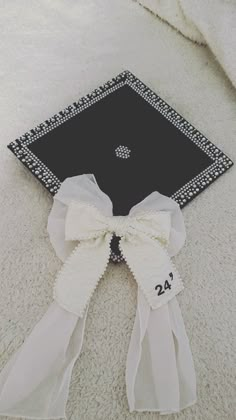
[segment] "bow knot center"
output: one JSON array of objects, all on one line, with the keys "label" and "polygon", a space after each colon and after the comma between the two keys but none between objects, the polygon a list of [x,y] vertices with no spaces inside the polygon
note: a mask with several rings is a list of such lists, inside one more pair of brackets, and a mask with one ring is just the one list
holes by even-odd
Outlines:
[{"label": "bow knot center", "polygon": [[112,233],[116,234],[116,236],[120,236],[120,237],[124,236],[127,232],[127,231],[129,224],[129,217],[127,216],[113,216],[111,217],[110,217],[108,222],[109,230]]}]

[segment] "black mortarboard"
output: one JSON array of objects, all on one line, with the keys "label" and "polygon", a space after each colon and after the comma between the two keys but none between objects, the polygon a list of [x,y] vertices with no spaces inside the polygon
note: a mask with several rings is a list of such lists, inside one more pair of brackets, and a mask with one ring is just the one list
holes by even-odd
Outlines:
[{"label": "black mortarboard", "polygon": [[233,163],[226,155],[143,83],[127,70],[84,97],[9,144],[10,149],[53,195],[58,191],[60,184],[65,178],[85,173],[94,173],[99,187],[112,199],[114,214],[126,215],[132,206],[139,202],[152,192],[156,190],[165,195],[170,196],[183,207],[228,169]]}]

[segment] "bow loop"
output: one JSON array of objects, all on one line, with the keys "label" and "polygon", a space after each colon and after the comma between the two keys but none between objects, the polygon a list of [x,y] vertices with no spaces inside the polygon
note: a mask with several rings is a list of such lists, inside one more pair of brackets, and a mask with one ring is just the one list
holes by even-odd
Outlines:
[{"label": "bow loop", "polygon": [[68,207],[65,223],[65,240],[80,241],[94,239],[104,235],[107,230],[105,220],[105,216],[102,215],[96,207],[88,203],[72,201]]},{"label": "bow loop", "polygon": [[170,212],[166,211],[146,211],[136,215],[137,216],[129,216],[132,221],[132,233],[135,233],[139,235],[142,234],[158,241],[166,246],[169,242],[171,227],[171,217]]}]

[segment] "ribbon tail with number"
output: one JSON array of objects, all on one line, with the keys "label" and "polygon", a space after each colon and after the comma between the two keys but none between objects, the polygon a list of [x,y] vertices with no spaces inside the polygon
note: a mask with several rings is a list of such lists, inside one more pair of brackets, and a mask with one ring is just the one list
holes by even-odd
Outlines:
[{"label": "ribbon tail with number", "polygon": [[128,353],[126,373],[127,395],[130,411],[159,411],[163,414],[176,412],[194,403],[196,399],[196,381],[194,367],[191,352],[182,317],[175,295],[183,289],[182,281],[166,250],[158,243],[154,243],[148,238],[142,237],[142,239],[137,238],[131,243],[123,238],[120,242],[120,249],[138,284],[138,295],[136,316]]},{"label": "ribbon tail with number", "polygon": [[120,248],[123,255],[140,288],[143,292],[152,309],[156,309],[171,299],[183,289],[182,281],[167,252],[164,247],[154,240],[143,235],[142,237],[139,236],[129,241],[122,238],[120,242]]},{"label": "ribbon tail with number", "polygon": [[195,372],[189,343],[181,314],[176,297],[166,304],[155,310],[151,310],[141,290],[139,288],[136,315],[128,352],[126,370],[126,379],[127,395],[130,411],[157,411],[161,414],[170,414],[181,410],[196,402],[196,383]]}]

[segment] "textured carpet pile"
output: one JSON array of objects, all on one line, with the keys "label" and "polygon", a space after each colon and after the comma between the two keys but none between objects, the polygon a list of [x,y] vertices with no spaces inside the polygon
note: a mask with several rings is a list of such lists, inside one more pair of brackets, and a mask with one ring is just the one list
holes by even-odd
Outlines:
[{"label": "textured carpet pile", "polygon": [[[0,0],[1,39],[0,44],[0,76],[1,84],[0,107],[0,241],[0,287],[0,368],[6,363],[44,313],[52,299],[52,286],[60,264],[51,247],[46,230],[47,219],[52,203],[51,196],[5,147],[8,143],[126,68],[133,72],[234,160],[236,160],[236,92],[207,47],[199,46],[187,40],[168,25],[149,13],[135,2],[125,0],[49,1],[9,1]],[[236,170],[234,166],[229,171],[184,209],[187,232],[187,243],[175,261],[184,280],[185,289],[178,297],[190,341],[196,368],[198,387],[198,401],[196,405],[176,415],[166,416],[165,420],[235,420],[235,366],[235,244]],[[136,285],[126,266],[110,264],[91,301],[82,354],[74,369],[67,409],[68,418],[72,420],[155,420],[161,418],[155,413],[129,413],[125,389],[125,365],[128,346],[134,319],[136,300]]]}]

